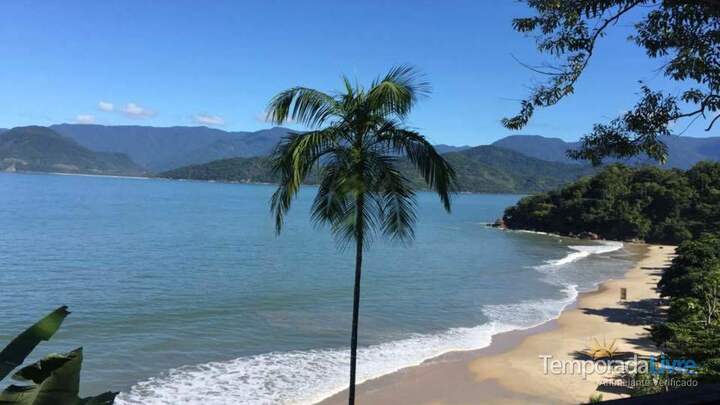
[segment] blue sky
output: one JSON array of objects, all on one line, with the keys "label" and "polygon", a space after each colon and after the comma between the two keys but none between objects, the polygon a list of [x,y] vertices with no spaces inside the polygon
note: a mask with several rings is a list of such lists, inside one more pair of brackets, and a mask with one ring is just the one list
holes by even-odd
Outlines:
[{"label": "blue sky", "polygon": [[[531,84],[540,79],[512,58],[535,64],[552,61],[536,52],[533,39],[512,31],[511,19],[529,14],[524,5],[514,1],[315,1],[202,1],[198,0],[20,1],[1,1],[0,7],[0,127],[68,122],[85,122],[163,126],[204,124],[228,130],[255,130],[270,127],[262,118],[268,99],[285,88],[302,85],[329,91],[339,88],[341,73],[366,83],[395,64],[412,64],[421,70],[434,87],[431,97],[422,101],[408,122],[436,143],[481,145],[513,133],[500,126],[500,118],[516,113],[519,99],[526,95]],[[606,122],[634,104],[639,90],[638,79],[677,94],[682,87],[666,81],[658,71],[661,61],[652,61],[626,39],[630,21],[625,22],[603,41],[574,95],[553,108],[540,111],[523,133],[558,137],[575,141],[597,122]],[[685,135],[708,136],[700,122],[688,130]]]}]

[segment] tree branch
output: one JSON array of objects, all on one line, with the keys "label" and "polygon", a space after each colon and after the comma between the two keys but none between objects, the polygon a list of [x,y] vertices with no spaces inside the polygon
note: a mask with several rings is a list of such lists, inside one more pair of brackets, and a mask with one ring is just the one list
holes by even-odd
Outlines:
[{"label": "tree branch", "polygon": [[710,131],[717,120],[720,119],[720,114],[717,114],[712,120],[709,125],[705,130],[706,131]]}]

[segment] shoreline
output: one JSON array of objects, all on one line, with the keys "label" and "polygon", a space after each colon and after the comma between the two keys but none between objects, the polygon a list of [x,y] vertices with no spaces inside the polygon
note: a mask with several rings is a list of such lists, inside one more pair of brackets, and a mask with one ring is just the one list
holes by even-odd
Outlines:
[{"label": "shoreline", "polygon": [[[673,246],[668,246],[627,243],[626,248],[641,256],[621,279],[610,279],[599,284],[596,290],[580,293],[573,303],[565,307],[558,317],[531,328],[509,331],[494,335],[489,346],[474,350],[449,352],[427,360],[419,365],[409,367],[357,384],[357,399],[359,404],[402,404],[463,405],[493,403],[529,404],[548,403],[586,403],[604,379],[598,375],[591,375],[585,380],[579,375],[544,375],[541,355],[552,355],[554,359],[577,359],[577,352],[587,349],[593,337],[610,342],[617,338],[619,350],[641,354],[656,353],[646,334],[646,323],[634,313],[633,305],[655,308],[657,296],[655,285],[659,277],[658,268],[665,266],[675,250]],[[333,405],[346,403],[347,389],[319,401],[316,405]],[[628,301],[622,304],[618,302],[620,286],[628,288]],[[604,400],[623,397],[619,392],[602,392]]]},{"label": "shoreline", "polygon": [[[165,181],[188,182],[217,184],[240,185],[276,185],[279,183],[254,181],[236,181],[203,179],[192,179],[164,177],[151,175],[147,176],[137,176],[106,174],[80,173],[52,172],[36,171],[25,171],[21,170],[13,171],[6,171],[0,170],[0,173],[12,174],[47,175],[75,176],[92,177],[102,177],[128,179],[159,180]],[[457,194],[503,195],[526,196],[541,191],[505,192],[473,191],[457,191]],[[317,184],[307,184],[303,183],[300,187],[317,187]],[[432,192],[428,189],[420,189],[419,192]]]}]

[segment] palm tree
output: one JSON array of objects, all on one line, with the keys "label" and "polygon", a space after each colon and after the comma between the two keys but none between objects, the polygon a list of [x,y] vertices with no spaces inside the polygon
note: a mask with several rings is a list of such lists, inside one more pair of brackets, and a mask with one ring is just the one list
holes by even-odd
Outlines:
[{"label": "palm tree", "polygon": [[398,168],[398,164],[403,158],[413,164],[429,187],[437,192],[446,211],[450,212],[450,195],[454,188],[455,176],[453,169],[422,135],[406,128],[403,123],[419,97],[429,93],[429,83],[420,81],[417,73],[412,67],[400,66],[392,69],[384,76],[375,80],[368,90],[353,84],[343,76],[345,91],[333,96],[311,88],[297,87],[281,92],[272,99],[268,107],[268,119],[278,125],[292,120],[313,129],[301,134],[292,134],[283,139],[274,152],[272,166],[281,179],[278,188],[272,197],[271,205],[276,221],[276,231],[280,233],[284,219],[302,183],[311,170],[315,169],[319,175],[319,187],[311,209],[315,224],[328,224],[342,249],[354,241],[356,255],[352,325],[349,403],[354,405],[358,321],[363,250],[375,234],[382,234],[394,240],[409,241],[414,237],[415,207],[415,193],[411,184]]}]

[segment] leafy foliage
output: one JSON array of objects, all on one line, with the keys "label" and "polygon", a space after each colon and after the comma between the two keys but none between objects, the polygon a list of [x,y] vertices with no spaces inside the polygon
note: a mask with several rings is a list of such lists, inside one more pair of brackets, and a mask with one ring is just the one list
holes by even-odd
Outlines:
[{"label": "leafy foliage", "polygon": [[237,158],[223,159],[214,161],[204,164],[187,166],[161,173],[157,176],[164,178],[192,180],[219,181],[238,183],[277,183],[280,179],[273,171],[270,159],[265,157],[247,158]]},{"label": "leafy foliage", "polygon": [[593,404],[596,403],[601,403],[603,399],[603,397],[602,393],[593,393],[589,398],[589,403]]},{"label": "leafy foliage", "polygon": [[560,60],[559,65],[532,69],[549,77],[547,82],[534,88],[530,96],[522,102],[520,112],[515,116],[503,119],[503,124],[509,129],[519,129],[527,125],[537,108],[552,106],[574,92],[577,83],[592,57],[597,43],[610,29],[631,14],[641,15],[634,25],[635,33],[631,38],[636,44],[644,49],[648,57],[663,60],[663,74],[670,79],[691,85],[679,96],[665,94],[643,85],[641,98],[633,109],[607,124],[597,124],[591,133],[583,137],[579,150],[568,152],[572,158],[586,159],[598,165],[604,158],[633,156],[644,153],[660,161],[666,160],[667,150],[660,138],[671,134],[670,125],[679,119],[705,117],[709,122],[706,130],[710,130],[720,117],[720,0],[679,1],[637,0],[523,0],[538,13],[534,16],[514,19],[513,26],[520,33],[537,33],[537,49]]},{"label": "leafy foliage", "polygon": [[4,379],[10,372],[21,364],[40,342],[49,340],[59,328],[61,324],[69,313],[66,306],[61,306],[30,327],[10,342],[0,353],[0,380]]},{"label": "leafy foliage", "polygon": [[402,66],[391,69],[385,76],[376,80],[368,90],[353,85],[344,77],[345,93],[334,97],[316,90],[298,87],[280,93],[269,103],[268,118],[279,124],[291,119],[312,128],[327,124],[326,128],[288,136],[279,144],[272,158],[272,167],[280,179],[280,184],[272,199],[272,208],[276,218],[276,228],[279,233],[285,215],[300,186],[314,168],[318,169],[319,185],[318,193],[313,205],[313,218],[317,223],[328,223],[339,241],[346,242],[360,237],[367,238],[378,228],[387,236],[404,240],[411,238],[414,219],[415,194],[408,179],[397,169],[399,159],[402,155],[416,168],[429,187],[437,191],[445,208],[450,209],[450,193],[454,186],[454,171],[423,136],[402,126],[402,122],[419,97],[429,92],[427,83],[418,81],[418,76],[412,68]]},{"label": "leafy foliage", "polygon": [[671,357],[691,359],[699,363],[699,378],[706,381],[720,381],[720,237],[716,234],[706,234],[695,240],[687,241],[680,245],[671,267],[664,273],[659,285],[662,295],[669,298],[670,303],[667,322],[653,326],[652,336],[660,348]]},{"label": "leafy foliage", "polygon": [[[21,385],[11,385],[0,393],[0,404],[13,405],[113,405],[117,392],[107,392],[96,396],[84,398],[79,397],[80,376],[82,360],[82,347],[65,354],[52,354],[28,366],[21,368],[12,378],[25,384]],[[11,343],[0,352],[0,380],[21,364],[24,360],[41,341],[50,339],[59,328],[62,322],[69,313],[66,306],[62,306],[49,314],[11,341]]]},{"label": "leafy foliage", "polygon": [[647,167],[634,169],[619,165],[608,166],[593,177],[588,177],[558,190],[527,197],[505,211],[504,220],[508,228],[527,229],[568,235],[591,231],[605,238],[618,240],[641,239],[652,242],[677,243],[720,228],[720,163],[701,162],[686,172]]},{"label": "leafy foliage", "polygon": [[405,240],[411,239],[414,216],[415,195],[410,182],[397,166],[403,156],[418,172],[428,186],[437,192],[445,208],[450,209],[450,193],[454,187],[455,175],[453,169],[422,135],[403,127],[402,123],[418,98],[429,91],[428,84],[419,80],[417,73],[411,67],[401,66],[392,69],[384,76],[377,79],[367,90],[351,83],[349,79],[344,78],[345,92],[334,97],[319,91],[302,87],[296,87],[280,93],[271,101],[268,110],[268,119],[279,124],[291,119],[312,128],[327,127],[300,134],[290,135],[279,144],[272,158],[272,166],[280,179],[280,185],[272,200],[272,206],[276,219],[276,227],[279,233],[285,215],[300,186],[314,169],[318,171],[318,193],[313,205],[313,218],[316,222],[329,224],[335,235],[342,244],[361,237],[368,238],[377,230],[390,237]]}]

